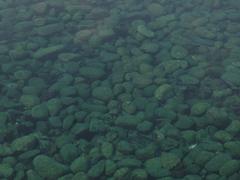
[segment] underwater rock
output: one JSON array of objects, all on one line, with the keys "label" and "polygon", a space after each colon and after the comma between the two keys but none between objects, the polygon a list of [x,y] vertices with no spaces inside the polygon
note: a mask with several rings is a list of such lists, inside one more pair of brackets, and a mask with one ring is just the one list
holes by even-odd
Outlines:
[{"label": "underwater rock", "polygon": [[67,62],[76,60],[80,57],[79,54],[73,53],[60,53],[58,56],[58,58],[60,61]]},{"label": "underwater rock", "polygon": [[70,166],[71,170],[75,173],[80,171],[82,172],[86,172],[88,170],[89,166],[89,161],[87,157],[83,156],[80,156],[74,160],[71,164]]},{"label": "underwater rock", "polygon": [[134,179],[143,180],[147,180],[148,179],[148,175],[145,169],[143,169],[137,168],[139,169],[134,169],[131,174],[131,178]]},{"label": "underwater rock", "polygon": [[118,126],[120,126],[128,128],[135,128],[142,120],[142,118],[135,115],[121,115],[123,116],[119,116],[115,121],[115,124]]},{"label": "underwater rock", "polygon": [[157,52],[159,48],[159,45],[156,43],[152,42],[144,41],[140,48],[142,50],[146,52],[147,53],[153,54]]},{"label": "underwater rock", "polygon": [[226,70],[221,77],[224,81],[232,87],[234,88],[235,87],[240,87],[240,67],[237,66],[233,64],[228,66],[227,66]]},{"label": "underwater rock", "polygon": [[44,178],[55,179],[63,175],[67,172],[68,172],[68,167],[58,162],[54,159],[45,155],[37,155],[33,160],[33,162],[34,168],[39,175]]},{"label": "underwater rock", "polygon": [[48,115],[48,110],[46,104],[40,104],[35,106],[31,109],[31,113],[32,117],[37,118],[46,118]]},{"label": "underwater rock", "polygon": [[20,97],[20,101],[26,108],[30,108],[40,103],[40,100],[38,96],[34,95],[23,95]]},{"label": "underwater rock", "polygon": [[55,115],[59,112],[63,105],[60,99],[56,98],[51,98],[53,99],[49,99],[46,103],[46,105],[50,115]]},{"label": "underwater rock", "polygon": [[222,153],[220,153],[216,155],[206,163],[205,167],[207,171],[208,170],[210,172],[218,172],[224,163],[230,160],[231,160],[231,159],[230,155]]},{"label": "underwater rock", "polygon": [[156,16],[156,17],[161,15],[164,14],[165,11],[164,6],[160,5],[162,4],[156,3],[152,3],[147,6],[147,10],[149,11],[149,14],[153,15],[151,16]]},{"label": "underwater rock", "polygon": [[83,29],[85,30],[81,30],[76,33],[74,37],[74,43],[79,44],[77,43],[82,43],[90,38],[91,36],[95,31],[91,29]]},{"label": "underwater rock", "polygon": [[14,169],[12,168],[10,164],[6,163],[0,163],[0,177],[3,178],[10,178],[14,172]]},{"label": "underwater rock", "polygon": [[70,144],[66,144],[62,146],[60,150],[60,154],[64,161],[67,162],[72,162],[72,160],[74,160],[78,155],[78,151],[77,147],[73,144],[68,143]]},{"label": "underwater rock", "polygon": [[101,153],[102,153],[104,157],[108,159],[109,158],[113,155],[113,152],[114,148],[112,144],[108,142],[104,142],[101,146]]},{"label": "underwater rock", "polygon": [[180,161],[180,159],[176,154],[172,153],[162,153],[160,157],[160,162],[162,167],[167,169],[171,169],[175,167]]},{"label": "underwater rock", "polygon": [[162,166],[161,159],[160,157],[154,157],[156,158],[148,159],[145,163],[145,169],[148,173],[150,175],[153,177],[158,178],[166,176],[170,174],[169,170],[168,169],[164,169]]},{"label": "underwater rock", "polygon": [[191,114],[194,115],[199,116],[205,113],[210,106],[211,105],[205,102],[200,102],[193,104],[193,105],[191,109]]},{"label": "underwater rock", "polygon": [[171,50],[171,56],[176,59],[181,59],[185,58],[188,54],[188,52],[184,47],[177,45],[176,45],[172,47]]},{"label": "underwater rock", "polygon": [[156,98],[161,101],[167,99],[169,96],[170,95],[172,94],[172,86],[168,84],[164,84],[162,85],[161,85],[156,89],[154,94],[155,98]]},{"label": "underwater rock", "polygon": [[148,38],[150,38],[154,37],[154,32],[147,28],[145,25],[141,24],[142,25],[138,25],[137,28],[137,32],[144,36]]},{"label": "underwater rock", "polygon": [[97,177],[101,176],[101,175],[104,171],[104,167],[105,163],[104,160],[102,160],[98,162],[91,167],[88,172],[89,177],[93,178],[97,178]]},{"label": "underwater rock", "polygon": [[39,15],[44,15],[42,14],[46,13],[48,6],[49,5],[45,2],[38,2],[40,3],[33,4],[31,7],[34,12]]},{"label": "underwater rock", "polygon": [[46,58],[60,51],[64,48],[64,45],[54,45],[56,46],[52,46],[45,48],[41,48],[36,51],[33,55],[33,58],[37,59],[41,59]]},{"label": "underwater rock", "polygon": [[101,100],[106,101],[110,100],[113,96],[112,89],[108,87],[100,86],[101,87],[97,87],[93,89],[92,94],[93,97],[98,99]]},{"label": "underwater rock", "polygon": [[45,25],[35,28],[36,33],[41,36],[48,36],[54,34],[54,35],[63,31],[64,27],[65,26],[61,23],[54,23],[56,24],[51,24]]},{"label": "underwater rock", "polygon": [[88,66],[84,66],[86,67],[81,67],[79,70],[80,75],[81,75],[86,78],[88,79],[95,80],[100,79],[105,75],[105,71],[101,68],[94,67]]},{"label": "underwater rock", "polygon": [[240,164],[238,160],[228,160],[230,161],[226,161],[219,170],[219,174],[222,176],[229,176],[237,172],[240,168]]},{"label": "underwater rock", "polygon": [[17,152],[22,151],[26,151],[32,148],[36,145],[37,141],[37,137],[36,134],[31,134],[27,135],[17,138],[11,143],[11,147],[13,151]]}]

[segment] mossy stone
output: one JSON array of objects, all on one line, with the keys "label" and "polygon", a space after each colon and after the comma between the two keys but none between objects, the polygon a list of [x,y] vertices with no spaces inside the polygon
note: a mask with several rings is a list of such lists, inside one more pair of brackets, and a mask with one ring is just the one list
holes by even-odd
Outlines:
[{"label": "mossy stone", "polygon": [[199,116],[205,113],[210,106],[211,105],[205,102],[200,102],[193,104],[193,105],[191,109],[191,114],[194,115]]},{"label": "mossy stone", "polygon": [[31,71],[25,70],[19,70],[15,72],[14,75],[16,79],[20,80],[24,80],[28,79],[31,75],[32,74]]},{"label": "mossy stone", "polygon": [[135,115],[122,115],[124,116],[120,116],[115,120],[115,124],[119,126],[131,128],[135,128],[142,120],[141,118]]},{"label": "mossy stone", "polygon": [[33,159],[33,163],[35,171],[41,176],[44,178],[56,179],[61,176],[67,172],[68,172],[68,167],[58,162],[52,158],[45,155],[38,155]]},{"label": "mossy stone", "polygon": [[237,160],[230,160],[226,162],[225,162],[219,170],[219,174],[223,176],[228,176],[232,175],[237,172],[238,172],[238,171],[240,168],[240,162]]},{"label": "mossy stone", "polygon": [[143,169],[137,168],[139,169],[134,169],[131,173],[131,179],[134,180],[147,180],[148,176],[148,175],[145,169]]},{"label": "mossy stone", "polygon": [[10,178],[14,172],[13,168],[8,164],[6,163],[0,163],[0,177],[5,178]]},{"label": "mossy stone", "polygon": [[137,125],[137,130],[141,132],[148,132],[152,129],[153,125],[153,123],[149,121],[144,121],[140,123]]},{"label": "mossy stone", "polygon": [[94,88],[92,92],[92,96],[100,100],[106,101],[110,100],[113,96],[112,89],[108,87],[103,86],[99,86],[99,87]]},{"label": "mossy stone", "polygon": [[22,95],[20,98],[20,102],[25,106],[28,108],[30,108],[40,103],[40,100],[38,96],[34,95]]},{"label": "mossy stone", "polygon": [[102,68],[94,67],[87,66],[79,68],[79,74],[88,79],[93,80],[98,80],[102,78],[105,74],[105,72]]},{"label": "mossy stone", "polygon": [[44,118],[48,117],[48,110],[46,104],[41,104],[34,106],[31,111],[31,113],[32,117],[37,118]]},{"label": "mossy stone", "polygon": [[61,147],[60,152],[61,157],[62,157],[65,162],[70,162],[75,159],[78,155],[78,151],[77,147],[73,144],[68,143],[70,144],[65,144],[65,145]]},{"label": "mossy stone", "polygon": [[137,32],[144,36],[148,38],[150,38],[154,37],[154,32],[152,31],[144,25],[142,24],[140,25],[138,25],[137,28]]},{"label": "mossy stone", "polygon": [[44,48],[42,48],[36,51],[33,55],[34,58],[37,59],[42,59],[50,56],[62,50],[64,47],[63,45],[54,45],[56,46],[51,46]]},{"label": "mossy stone", "polygon": [[37,142],[37,135],[35,134],[30,134],[28,135],[24,135],[26,136],[19,137],[14,140],[11,145],[12,150],[16,152],[22,151],[26,151],[29,150],[35,146]]},{"label": "mossy stone", "polygon": [[188,54],[188,52],[184,47],[177,45],[176,45],[172,47],[171,52],[171,56],[176,59],[181,59],[185,58]]},{"label": "mossy stone", "polygon": [[231,157],[227,154],[220,153],[216,155],[208,161],[205,165],[206,170],[210,172],[218,172],[223,164],[227,161],[231,160]]},{"label": "mossy stone", "polygon": [[153,177],[158,178],[166,176],[170,174],[170,172],[168,170],[163,168],[161,162],[161,158],[159,157],[154,157],[156,158],[148,159],[145,163],[145,169],[148,173],[150,175]]},{"label": "mossy stone", "polygon": [[224,145],[225,148],[235,157],[240,157],[240,141],[228,141],[230,142],[226,142]]},{"label": "mossy stone", "polygon": [[74,173],[82,171],[80,172],[86,172],[88,170],[89,166],[89,161],[87,157],[82,155],[83,156],[80,156],[73,161],[70,166],[71,169]]},{"label": "mossy stone", "polygon": [[113,151],[114,149],[112,144],[108,142],[104,142],[101,146],[101,151],[104,157],[108,159],[113,155]]},{"label": "mossy stone", "polygon": [[118,167],[127,167],[132,168],[136,167],[134,168],[139,168],[142,164],[143,163],[139,160],[134,158],[125,158],[123,159],[118,162],[117,163]]},{"label": "mossy stone", "polygon": [[160,157],[160,162],[162,167],[167,169],[171,169],[175,167],[180,161],[180,159],[176,154],[172,153],[162,153]]},{"label": "mossy stone", "polygon": [[162,100],[163,100],[167,99],[172,92],[172,86],[168,84],[164,84],[162,85],[161,85],[156,89],[154,94],[155,98],[156,98],[161,101]]},{"label": "mossy stone", "polygon": [[98,162],[91,167],[88,172],[89,177],[93,178],[97,178],[101,176],[104,171],[105,163],[105,162],[106,161],[102,160]]},{"label": "mossy stone", "polygon": [[105,161],[105,174],[108,175],[112,175],[115,171],[117,167],[116,163],[112,160],[109,160],[109,159]]},{"label": "mossy stone", "polygon": [[114,176],[113,174],[114,179],[122,179],[127,176],[128,172],[129,172],[129,168],[123,167],[124,168],[120,168],[115,171]]},{"label": "mossy stone", "polygon": [[53,99],[49,99],[46,104],[48,110],[50,115],[56,115],[60,110],[63,106],[61,100],[57,98],[51,98]]}]

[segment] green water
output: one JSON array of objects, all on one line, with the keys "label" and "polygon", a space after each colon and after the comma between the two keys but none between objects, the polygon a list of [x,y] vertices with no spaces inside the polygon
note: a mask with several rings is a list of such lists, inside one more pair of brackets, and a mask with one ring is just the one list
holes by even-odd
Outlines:
[{"label": "green water", "polygon": [[240,0],[85,0],[0,0],[0,180],[156,180],[240,180],[240,175],[240,11]]}]

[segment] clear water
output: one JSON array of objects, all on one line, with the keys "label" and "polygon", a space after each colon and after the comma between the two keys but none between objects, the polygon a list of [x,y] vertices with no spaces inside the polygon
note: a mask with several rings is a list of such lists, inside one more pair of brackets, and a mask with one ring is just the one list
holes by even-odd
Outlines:
[{"label": "clear water", "polygon": [[40,1],[34,0],[0,0],[0,156],[0,179],[29,180],[54,179],[65,180],[85,180],[89,179],[124,180],[235,180],[240,179],[240,95],[240,0],[148,0],[144,1],[134,0],[71,0],[67,1],[59,0]]}]

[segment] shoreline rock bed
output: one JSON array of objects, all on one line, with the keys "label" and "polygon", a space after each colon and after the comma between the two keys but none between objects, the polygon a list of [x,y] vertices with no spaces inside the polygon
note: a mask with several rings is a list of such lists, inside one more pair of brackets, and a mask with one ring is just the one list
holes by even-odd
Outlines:
[{"label": "shoreline rock bed", "polygon": [[51,0],[47,1],[27,0],[18,1],[10,0],[0,0],[0,148],[0,179],[29,180],[80,180],[102,179],[161,180],[238,180],[240,176],[240,79],[240,25],[239,2],[218,0],[194,0],[187,2],[183,1],[165,0],[138,1],[108,0],[103,1],[91,0],[75,1]]}]

